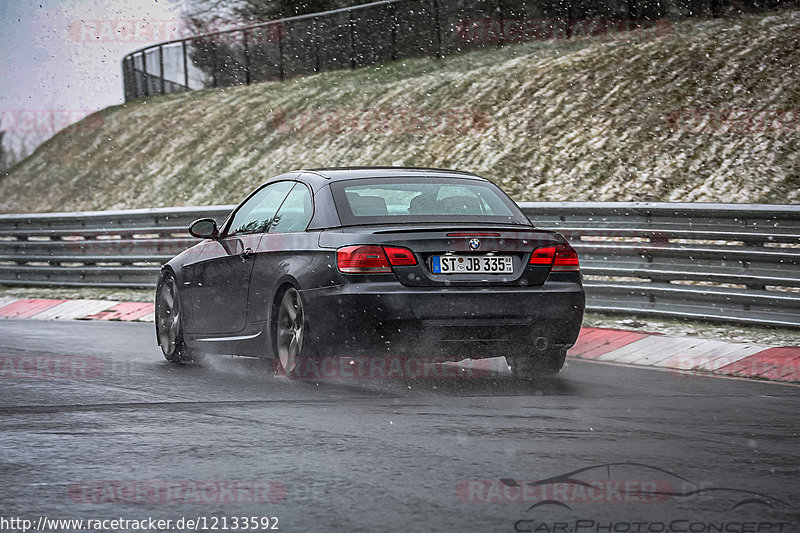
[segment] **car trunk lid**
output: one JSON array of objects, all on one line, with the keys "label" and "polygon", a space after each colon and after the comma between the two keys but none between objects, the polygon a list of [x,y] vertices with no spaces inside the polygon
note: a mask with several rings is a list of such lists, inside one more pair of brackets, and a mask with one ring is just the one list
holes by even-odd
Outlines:
[{"label": "car trunk lid", "polygon": [[[425,226],[368,226],[350,227],[320,232],[320,247],[335,248],[358,245],[381,246],[399,282],[409,286],[480,286],[503,285],[542,285],[550,272],[550,263],[544,261],[530,265],[532,250],[563,244],[564,238],[554,232],[523,226]],[[410,250],[417,264],[410,264],[402,249]]]}]

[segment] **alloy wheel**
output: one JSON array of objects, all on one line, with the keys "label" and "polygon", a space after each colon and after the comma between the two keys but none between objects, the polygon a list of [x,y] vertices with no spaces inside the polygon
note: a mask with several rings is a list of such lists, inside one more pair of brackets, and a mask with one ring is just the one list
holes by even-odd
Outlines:
[{"label": "alloy wheel", "polygon": [[164,354],[167,358],[174,357],[178,349],[178,344],[180,340],[181,328],[181,317],[177,299],[177,291],[175,282],[172,277],[167,277],[163,282],[158,295],[157,308],[158,309],[156,318],[158,331],[158,342]]},{"label": "alloy wheel", "polygon": [[304,330],[304,323],[303,308],[299,293],[295,288],[290,288],[283,295],[278,310],[276,341],[278,357],[283,368],[288,376],[297,366],[302,350]]}]

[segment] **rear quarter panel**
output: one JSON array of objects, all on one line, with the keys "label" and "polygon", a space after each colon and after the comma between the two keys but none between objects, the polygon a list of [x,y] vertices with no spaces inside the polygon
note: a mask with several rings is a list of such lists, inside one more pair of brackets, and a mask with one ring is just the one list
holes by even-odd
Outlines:
[{"label": "rear quarter panel", "polygon": [[319,232],[308,231],[282,234],[263,234],[255,256],[255,263],[251,277],[248,312],[248,323],[269,322],[271,307],[278,292],[284,285],[292,285],[301,290],[334,285],[339,282],[336,267],[335,250],[321,250],[318,246]]}]

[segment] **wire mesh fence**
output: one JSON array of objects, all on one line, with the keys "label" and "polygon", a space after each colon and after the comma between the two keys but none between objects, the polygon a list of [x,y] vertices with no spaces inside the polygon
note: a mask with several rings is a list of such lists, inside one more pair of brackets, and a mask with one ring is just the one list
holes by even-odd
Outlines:
[{"label": "wire mesh fence", "polygon": [[[154,95],[213,87],[221,87],[272,81],[337,69],[353,69],[403,58],[422,57],[441,57],[470,50],[532,40],[601,38],[606,40],[622,35],[627,39],[660,37],[671,30],[667,20],[687,16],[715,16],[732,7],[726,0],[613,0],[605,3],[592,0],[543,0],[536,2],[524,0],[384,0],[320,13],[287,18],[155,44],[128,54],[122,61],[125,99],[129,100]],[[740,0],[736,9],[754,10],[800,4],[797,0]]]},{"label": "wire mesh fence", "polygon": [[[511,0],[386,0],[322,13],[294,17],[152,45],[127,55],[122,62],[125,98],[129,100],[152,95],[206,88],[230,86],[267,81],[281,81],[292,77],[339,69],[356,68],[403,58],[420,57],[439,57],[473,49],[503,44],[502,27],[506,17],[558,17],[552,20],[569,20],[558,4],[517,2],[512,5]],[[601,11],[604,17],[623,17],[627,14],[622,6],[610,7],[606,3]],[[478,32],[474,35],[465,35],[468,26]]]}]

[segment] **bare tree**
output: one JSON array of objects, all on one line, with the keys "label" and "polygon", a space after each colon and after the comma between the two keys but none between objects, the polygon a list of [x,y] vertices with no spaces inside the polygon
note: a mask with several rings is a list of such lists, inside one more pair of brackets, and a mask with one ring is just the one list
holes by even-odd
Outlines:
[{"label": "bare tree", "polygon": [[42,139],[35,138],[31,139],[29,135],[23,134],[19,134],[15,136],[7,136],[7,131],[0,131],[0,174],[6,174],[15,166],[33,152],[36,146],[42,142]]},{"label": "bare tree", "polygon": [[4,174],[14,166],[18,162],[17,155],[14,149],[7,145],[5,138],[6,131],[0,131],[0,174]]},{"label": "bare tree", "polygon": [[[184,19],[195,35],[204,35],[227,26],[240,27],[282,18],[325,11],[330,9],[363,3],[364,0],[306,0],[302,2],[290,0],[188,0],[188,5],[183,14]],[[189,52],[192,64],[206,74],[203,82],[206,87],[231,86],[246,83],[253,70],[252,64],[248,67],[241,33],[231,34],[240,42],[234,42],[224,39],[198,39],[191,42]],[[260,44],[250,41],[249,48],[250,57],[266,55],[270,52],[259,50]],[[272,42],[278,41],[281,28],[275,25],[276,35],[266,34],[255,39],[265,38]],[[270,75],[260,76],[260,79],[283,79],[283,70]]]},{"label": "bare tree", "polygon": [[359,4],[364,2],[357,0],[307,0],[303,1],[289,0],[189,0],[187,9],[184,14],[184,18],[190,21],[199,21],[215,19],[235,18],[244,21],[260,22],[298,15],[313,13],[346,6]]},{"label": "bare tree", "polygon": [[0,131],[0,173],[6,172],[7,166],[6,160],[7,156],[6,149],[3,144],[3,140],[5,133],[4,131]]}]

